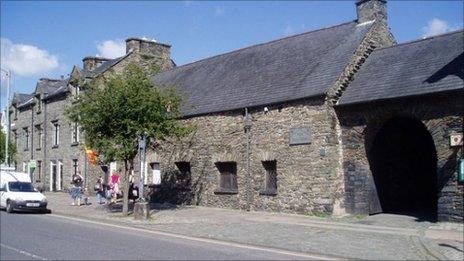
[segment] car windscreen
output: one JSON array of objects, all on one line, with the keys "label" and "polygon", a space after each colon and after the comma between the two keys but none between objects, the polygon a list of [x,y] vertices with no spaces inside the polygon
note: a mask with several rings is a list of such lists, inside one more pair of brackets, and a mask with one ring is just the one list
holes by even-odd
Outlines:
[{"label": "car windscreen", "polygon": [[34,188],[32,184],[33,183],[25,182],[9,182],[9,190],[13,192],[35,192]]}]

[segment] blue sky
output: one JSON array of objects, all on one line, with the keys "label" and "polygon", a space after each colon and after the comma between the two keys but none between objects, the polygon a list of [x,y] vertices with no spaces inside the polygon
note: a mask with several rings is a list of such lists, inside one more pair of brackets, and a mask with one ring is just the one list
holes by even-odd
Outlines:
[{"label": "blue sky", "polygon": [[[2,68],[9,66],[13,71],[11,91],[29,93],[34,91],[37,79],[41,77],[58,77],[69,73],[74,63],[81,66],[83,57],[90,55],[115,56],[123,51],[122,43],[124,39],[135,36],[153,38],[160,42],[172,44],[172,58],[179,65],[251,45],[268,41],[303,32],[338,24],[356,19],[356,10],[354,1],[256,1],[168,1],[164,2],[104,1],[1,1],[1,14]],[[463,1],[388,1],[389,25],[398,42],[404,42],[448,31],[462,28],[463,20]],[[5,95],[5,80],[2,81],[1,97]]]}]

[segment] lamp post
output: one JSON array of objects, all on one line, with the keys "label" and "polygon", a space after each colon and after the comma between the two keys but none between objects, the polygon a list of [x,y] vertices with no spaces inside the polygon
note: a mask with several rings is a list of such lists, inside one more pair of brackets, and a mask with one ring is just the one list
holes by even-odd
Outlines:
[{"label": "lamp post", "polygon": [[7,127],[6,131],[5,146],[5,165],[7,166],[11,165],[9,163],[8,149],[9,137],[9,129],[10,125],[9,118],[9,97],[10,87],[11,71],[9,70],[1,69],[1,71],[5,72],[7,79],[6,97],[6,101],[5,120]]},{"label": "lamp post", "polygon": [[144,133],[140,136],[139,143],[140,163],[140,174],[139,193],[139,200],[144,203],[144,189],[145,173],[145,169],[146,153],[147,137],[146,133]]}]

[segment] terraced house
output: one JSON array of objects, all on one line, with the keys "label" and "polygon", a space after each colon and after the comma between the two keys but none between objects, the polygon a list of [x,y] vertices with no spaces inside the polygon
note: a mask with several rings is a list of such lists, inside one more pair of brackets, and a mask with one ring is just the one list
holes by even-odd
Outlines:
[{"label": "terraced house", "polygon": [[[167,141],[156,151],[151,152],[146,163],[153,174],[145,182],[153,183],[161,177],[162,183],[156,186],[154,199],[219,207],[298,213],[325,213],[329,215],[391,213],[406,213],[433,219],[463,221],[463,183],[457,166],[462,159],[463,91],[464,34],[462,30],[398,45],[388,28],[386,0],[358,0],[356,4],[358,18],[353,21],[248,47],[177,67],[169,58],[169,46],[134,38],[127,40],[128,55],[114,60],[89,58],[91,66],[73,69],[70,80],[42,81],[57,92],[63,87],[62,105],[71,102],[73,93],[80,89],[70,84],[73,78],[91,79],[93,74],[123,67],[126,61],[134,61],[146,66],[157,64],[163,71],[152,77],[154,84],[161,87],[174,85],[188,95],[182,109],[182,121],[197,126],[197,130],[185,139]],[[54,189],[53,160],[60,167],[59,154],[66,169],[72,169],[73,159],[82,164],[84,154],[73,154],[73,123],[64,123],[60,109],[54,108],[55,116],[44,119],[43,174],[35,173]],[[38,101],[42,101],[43,118],[50,113],[59,96],[38,89],[32,96],[18,95],[12,111],[17,117],[13,130],[22,148],[36,139],[40,132],[32,129],[37,123]],[[33,151],[21,151],[18,163],[24,162],[34,156]],[[53,148],[57,120],[61,141],[57,148]],[[100,175],[101,169],[95,168],[90,176]],[[140,55],[148,50],[150,55]],[[134,54],[137,59],[128,59]]]}]

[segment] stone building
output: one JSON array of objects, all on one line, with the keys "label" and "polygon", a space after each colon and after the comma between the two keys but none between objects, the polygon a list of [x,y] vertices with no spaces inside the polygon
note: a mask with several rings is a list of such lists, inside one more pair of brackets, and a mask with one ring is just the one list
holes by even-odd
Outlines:
[{"label": "stone building", "polygon": [[[99,57],[84,57],[83,62],[83,68],[74,66],[68,78],[56,79],[41,78],[37,83],[35,91],[31,94],[15,94],[10,107],[10,123],[11,137],[17,148],[17,155],[14,161],[17,169],[28,171],[28,165],[31,160],[36,162],[33,176],[35,182],[46,190],[53,191],[60,191],[68,188],[73,174],[79,172],[85,177],[85,181],[91,187],[99,176],[103,176],[108,173],[106,166],[101,167],[89,164],[85,152],[85,148],[79,128],[76,124],[69,121],[64,114],[66,107],[72,103],[76,96],[81,90],[81,85],[86,81],[90,81],[98,76],[121,72],[124,67],[130,63],[139,64],[149,69],[154,68],[165,70],[172,68],[174,64],[170,57],[170,46],[145,39],[129,38],[126,42],[126,55],[115,59],[110,59]],[[112,165],[113,171],[117,170],[117,165]]]},{"label": "stone building", "polygon": [[[407,213],[422,218],[463,221],[463,183],[459,182],[457,166],[463,152],[462,145],[450,143],[451,137],[462,137],[463,113],[463,30],[403,44],[397,44],[388,27],[386,0],[357,0],[356,5],[358,18],[353,21],[252,46],[176,67],[167,54],[160,61],[152,57],[135,61],[144,65],[164,61],[162,73],[154,75],[152,79],[156,86],[175,86],[185,94],[181,122],[195,126],[196,130],[187,137],[162,142],[146,159],[151,171],[146,183],[152,183],[161,177],[162,183],[153,187],[152,200],[251,210],[278,211],[293,213],[324,213],[328,215],[391,213]],[[108,61],[95,61],[95,71],[104,70],[111,64],[116,68],[123,68],[124,62]],[[88,69],[74,68],[71,78],[88,77]],[[22,125],[32,121],[27,115]],[[128,49],[139,50],[128,43]]]}]

